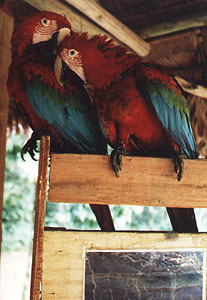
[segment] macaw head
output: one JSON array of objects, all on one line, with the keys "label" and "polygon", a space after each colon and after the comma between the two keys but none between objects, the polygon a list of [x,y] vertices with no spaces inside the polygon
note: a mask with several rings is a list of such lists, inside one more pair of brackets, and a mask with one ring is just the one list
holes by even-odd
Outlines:
[{"label": "macaw head", "polygon": [[87,82],[97,89],[106,89],[110,85],[112,81],[119,81],[123,71],[134,63],[139,57],[133,53],[129,54],[126,48],[115,44],[115,43],[112,39],[108,39],[106,35],[96,35],[90,39],[87,33],[83,33],[80,35],[77,33],[71,33],[71,35],[64,38],[62,42],[59,45],[56,51],[57,55],[54,72],[59,83],[62,85],[61,81],[63,77],[62,71],[63,69],[62,62],[65,64],[85,82]]},{"label": "macaw head", "polygon": [[70,34],[71,29],[71,25],[66,17],[56,13],[47,11],[40,11],[34,13],[29,16],[25,17],[15,28],[12,37],[11,41],[12,45],[12,52],[13,56],[21,56],[29,46],[52,39],[53,33],[59,32],[58,37],[59,41],[64,38],[62,37]]},{"label": "macaw head", "polygon": [[119,58],[117,57],[122,55],[121,54],[125,48],[115,45],[113,41],[108,39],[106,35],[101,36],[97,35],[91,38],[89,38],[87,33],[83,33],[80,35],[77,33],[72,33],[69,37],[65,37],[64,39],[60,44],[57,50],[57,56],[55,64],[55,70],[56,77],[58,81],[61,85],[62,72],[60,71],[62,67],[62,61],[85,82],[87,81],[90,84],[94,86],[94,88],[105,88],[110,85],[112,80],[118,80],[120,77]]}]

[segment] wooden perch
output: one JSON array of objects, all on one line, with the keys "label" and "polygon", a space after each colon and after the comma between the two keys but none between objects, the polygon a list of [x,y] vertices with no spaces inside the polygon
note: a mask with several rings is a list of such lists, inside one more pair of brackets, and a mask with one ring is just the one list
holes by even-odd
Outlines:
[{"label": "wooden perch", "polygon": [[80,11],[108,32],[114,37],[131,49],[139,55],[143,57],[148,55],[150,50],[150,45],[143,40],[126,26],[113,16],[96,2],[91,0],[64,0],[68,3]]},{"label": "wooden perch", "polygon": [[184,172],[182,180],[178,182],[175,174],[172,160],[168,159],[144,157],[123,157],[123,169],[120,173],[120,177],[116,178],[112,169],[109,156],[90,155],[64,154],[61,155],[53,154],[51,160],[49,202],[71,202],[75,203],[135,205],[152,206],[175,207],[185,208],[190,207],[207,207],[207,185],[206,181],[207,173],[207,161],[200,159],[194,160],[184,159]]}]

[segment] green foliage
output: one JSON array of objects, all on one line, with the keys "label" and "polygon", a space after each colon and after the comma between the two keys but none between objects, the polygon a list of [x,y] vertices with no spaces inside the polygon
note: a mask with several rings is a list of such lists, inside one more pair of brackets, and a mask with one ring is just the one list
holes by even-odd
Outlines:
[{"label": "green foliage", "polygon": [[47,203],[46,210],[45,225],[49,227],[63,227],[69,229],[77,229],[90,230],[97,229],[99,228],[94,215],[93,214],[89,206],[90,205],[82,204],[65,204]]},{"label": "green foliage", "polygon": [[3,229],[3,237],[2,248],[4,251],[13,250],[18,250],[23,247],[27,247],[31,239],[31,235],[33,226],[33,213],[35,184],[33,180],[34,176],[30,176],[31,168],[25,171],[23,165],[27,163],[22,161],[20,155],[21,148],[24,143],[24,137],[20,138],[18,136],[12,135],[8,140],[7,144],[5,177],[4,194],[4,201],[2,225]]},{"label": "green foliage", "polygon": [[154,231],[165,231],[172,230],[170,222],[165,208],[161,207],[151,207],[131,206],[113,206],[112,211],[113,217],[115,221],[115,226],[117,230],[122,230],[127,229],[125,230]]}]

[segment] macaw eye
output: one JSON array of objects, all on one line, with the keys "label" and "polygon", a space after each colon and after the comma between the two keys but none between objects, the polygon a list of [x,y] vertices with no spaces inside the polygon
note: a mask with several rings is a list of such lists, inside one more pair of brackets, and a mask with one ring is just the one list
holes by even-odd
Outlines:
[{"label": "macaw eye", "polygon": [[47,18],[43,18],[41,21],[41,22],[43,25],[47,25],[49,21]]},{"label": "macaw eye", "polygon": [[74,57],[78,52],[76,50],[72,49],[70,50],[69,51],[69,55],[70,57]]}]

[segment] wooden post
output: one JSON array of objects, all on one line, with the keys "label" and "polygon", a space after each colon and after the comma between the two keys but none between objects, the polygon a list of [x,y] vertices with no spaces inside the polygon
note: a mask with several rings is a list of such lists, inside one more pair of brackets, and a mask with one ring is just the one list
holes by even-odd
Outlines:
[{"label": "wooden post", "polygon": [[[9,99],[6,86],[8,68],[11,60],[10,49],[10,39],[13,29],[13,18],[5,12],[0,8],[0,69],[1,67],[0,76],[0,224],[2,223],[3,199],[4,176],[5,162],[6,135],[7,122],[8,116],[8,107]],[[0,254],[1,252],[2,229],[1,225],[0,225]]]},{"label": "wooden post", "polygon": [[40,300],[40,288],[42,273],[42,268],[43,246],[44,220],[45,216],[46,202],[47,187],[48,173],[49,153],[50,145],[50,138],[46,136],[41,137],[40,149],[39,166],[36,193],[36,202],[35,215],[34,234],[33,247],[32,266],[31,281],[30,300]]}]

